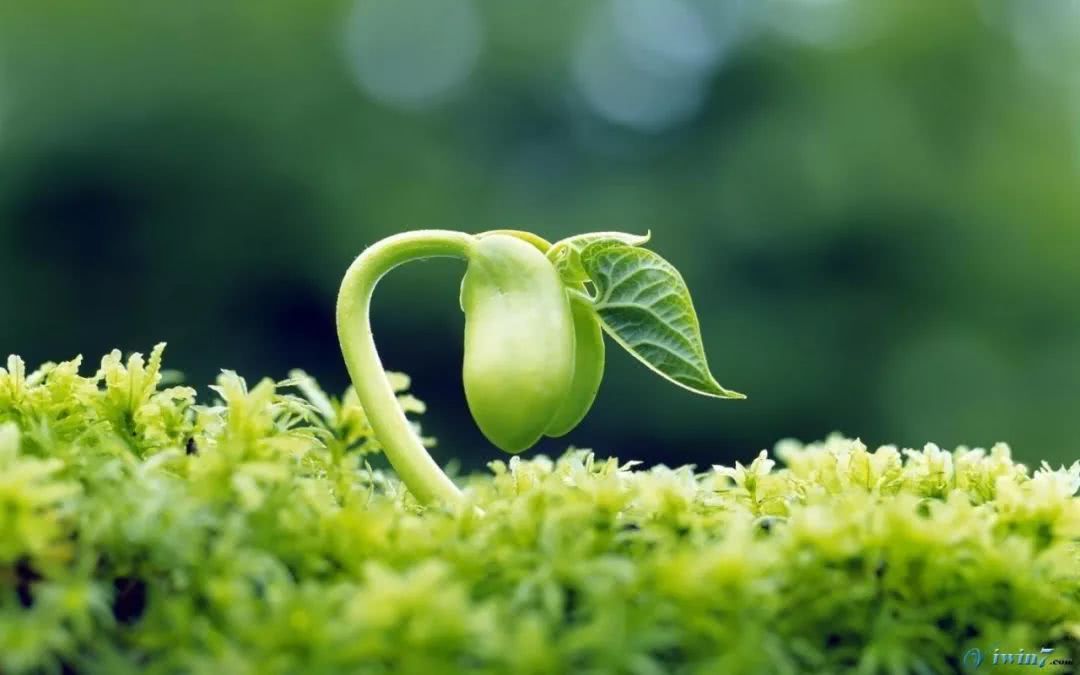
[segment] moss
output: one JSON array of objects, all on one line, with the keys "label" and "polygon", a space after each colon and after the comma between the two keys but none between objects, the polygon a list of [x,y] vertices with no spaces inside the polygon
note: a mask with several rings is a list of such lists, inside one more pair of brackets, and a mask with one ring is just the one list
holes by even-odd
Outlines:
[{"label": "moss", "polygon": [[[748,466],[646,469],[576,449],[561,457],[491,462],[489,473],[464,479],[469,505],[456,511],[419,507],[392,476],[368,465],[378,447],[353,396],[333,401],[300,372],[284,383],[262,382],[250,388],[233,372],[219,377],[214,404],[200,405],[188,387],[162,388],[161,347],[147,359],[109,354],[93,376],[81,376],[77,359],[28,373],[14,356],[0,372],[0,672],[428,673],[449,672],[600,672],[653,673],[952,672],[967,649],[1015,651],[1054,647],[1054,659],[1075,658],[1080,637],[1080,467],[1027,471],[1002,444],[990,450],[869,450],[858,441],[835,437],[813,446],[784,441],[774,451],[782,469],[764,452]],[[423,404],[406,394],[407,378],[394,375],[403,408],[422,413]]]}]

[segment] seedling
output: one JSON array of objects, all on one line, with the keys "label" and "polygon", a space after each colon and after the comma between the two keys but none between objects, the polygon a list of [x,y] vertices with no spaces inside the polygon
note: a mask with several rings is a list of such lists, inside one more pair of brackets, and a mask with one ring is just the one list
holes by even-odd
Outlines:
[{"label": "seedling", "polygon": [[414,496],[423,503],[460,501],[461,493],[428,454],[400,408],[377,353],[370,326],[370,298],[379,278],[401,263],[433,257],[457,257],[468,261],[459,299],[466,318],[463,378],[468,406],[482,433],[496,446],[509,453],[522,452],[544,436],[561,437],[577,426],[591,408],[604,373],[604,332],[657,374],[697,394],[734,400],[745,396],[720,386],[709,370],[696,314],[688,290],[679,272],[660,256],[644,247],[650,237],[608,231],[579,235],[551,243],[532,233],[502,229],[474,235],[447,230],[421,230],[388,237],[367,248],[346,272],[337,301],[337,327],[343,355],[358,397],[391,464]]}]

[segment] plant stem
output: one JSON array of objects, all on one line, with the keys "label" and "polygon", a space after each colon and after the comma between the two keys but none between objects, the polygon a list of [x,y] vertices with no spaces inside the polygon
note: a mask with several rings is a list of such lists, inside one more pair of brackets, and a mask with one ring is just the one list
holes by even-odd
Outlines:
[{"label": "plant stem", "polygon": [[400,406],[388,380],[375,346],[370,323],[370,302],[375,285],[384,274],[403,263],[430,257],[450,257],[467,258],[474,239],[470,234],[446,230],[420,230],[391,236],[369,247],[354,261],[345,274],[337,299],[337,329],[343,356],[354,387],[378,441],[398,475],[417,500],[425,504],[436,502],[457,503],[463,495],[431,457],[412,428]]}]

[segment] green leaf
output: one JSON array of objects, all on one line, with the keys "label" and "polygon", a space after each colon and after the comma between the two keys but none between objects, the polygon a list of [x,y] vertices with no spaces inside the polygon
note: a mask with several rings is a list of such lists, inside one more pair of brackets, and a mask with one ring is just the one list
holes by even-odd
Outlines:
[{"label": "green leaf", "polygon": [[651,231],[643,235],[613,231],[604,231],[576,235],[560,240],[551,246],[552,250],[561,247],[568,247],[578,251],[582,251],[591,244],[602,241],[617,241],[629,246],[638,247],[648,243],[651,238]]},{"label": "green leaf", "polygon": [[678,271],[658,254],[620,241],[602,240],[587,245],[580,253],[580,264],[595,288],[594,305],[605,329],[613,339],[651,369],[678,385],[699,394],[723,398],[746,398],[742,394],[728,390],[720,385],[709,371],[697,317],[686,285]]},{"label": "green leaf", "polygon": [[645,245],[651,239],[651,232],[641,235],[612,231],[579,234],[569,237],[554,243],[547,252],[547,256],[555,266],[561,277],[567,285],[572,286],[589,281],[588,275],[581,264],[580,255],[585,248],[595,243],[607,241],[617,242],[633,247]]}]

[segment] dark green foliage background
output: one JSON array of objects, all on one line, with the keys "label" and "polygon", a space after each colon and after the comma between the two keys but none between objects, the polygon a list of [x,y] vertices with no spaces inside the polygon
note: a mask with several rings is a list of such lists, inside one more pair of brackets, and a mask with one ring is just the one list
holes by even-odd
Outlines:
[{"label": "dark green foliage background", "polygon": [[[552,238],[594,229],[653,230],[655,248],[682,270],[695,297],[713,367],[721,383],[750,395],[744,403],[704,400],[663,384],[625,355],[614,353],[595,411],[568,441],[653,462],[705,464],[752,456],[780,436],[821,437],[834,429],[875,442],[1012,443],[1020,460],[1072,460],[1080,432],[1080,264],[1080,91],[1077,87],[1080,19],[1070,3],[943,2],[829,3],[689,3],[718,42],[737,35],[704,82],[700,111],[658,132],[629,128],[596,115],[575,87],[572,64],[578,40],[605,2],[479,2],[483,47],[470,78],[437,105],[405,111],[371,98],[355,82],[343,40],[354,5],[345,2],[145,3],[58,1],[0,5],[0,353],[20,352],[30,363],[170,341],[170,362],[201,388],[224,366],[253,378],[303,367],[337,392],[346,384],[331,323],[334,293],[344,267],[367,243],[402,229],[439,225],[471,231],[516,225]],[[413,375],[414,391],[432,406],[425,427],[440,438],[439,460],[461,456],[470,467],[493,456],[467,416],[459,378],[462,321],[455,298],[460,266],[441,261],[399,272],[379,289],[375,322],[385,363]]]}]

